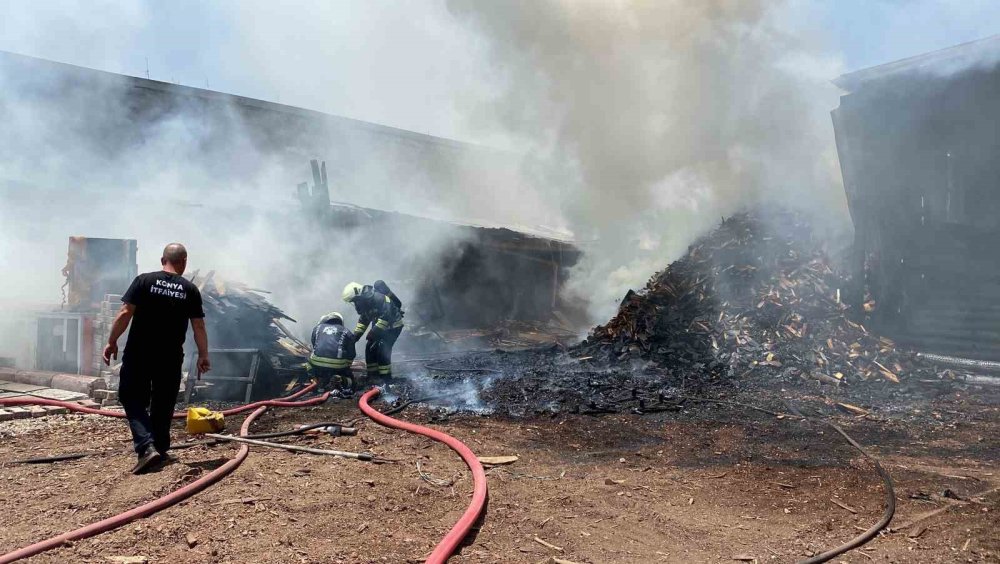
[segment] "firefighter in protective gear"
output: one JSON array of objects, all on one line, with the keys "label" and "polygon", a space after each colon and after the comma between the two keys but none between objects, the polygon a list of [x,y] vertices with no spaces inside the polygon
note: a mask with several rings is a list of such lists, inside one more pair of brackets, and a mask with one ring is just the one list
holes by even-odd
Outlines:
[{"label": "firefighter in protective gear", "polygon": [[360,338],[371,325],[365,349],[367,375],[371,381],[380,380],[386,383],[390,382],[392,378],[391,356],[393,347],[403,328],[403,319],[402,303],[383,281],[379,280],[370,286],[352,282],[345,287],[342,297],[345,301],[354,305],[359,316],[359,320],[354,330],[355,337]]},{"label": "firefighter in protective gear", "polygon": [[325,389],[339,388],[353,393],[354,384],[351,365],[356,355],[356,336],[344,327],[342,314],[333,312],[322,317],[312,331],[311,340],[313,351],[308,360],[309,374]]}]

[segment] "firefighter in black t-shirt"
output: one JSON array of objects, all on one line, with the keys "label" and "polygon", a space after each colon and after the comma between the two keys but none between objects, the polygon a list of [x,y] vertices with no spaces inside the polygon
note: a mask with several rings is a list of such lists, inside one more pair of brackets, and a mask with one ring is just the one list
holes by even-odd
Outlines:
[{"label": "firefighter in black t-shirt", "polygon": [[138,474],[166,458],[170,443],[170,425],[180,385],[184,343],[190,319],[198,351],[197,376],[209,371],[210,365],[201,294],[197,287],[182,276],[186,266],[187,252],[183,245],[175,243],[166,246],[161,259],[162,271],[139,274],[122,297],[123,304],[113,323],[108,342],[104,350],[104,359],[107,364],[118,355],[117,340],[131,324],[123,356],[119,388],[119,399],[125,410],[138,460],[131,472]]}]

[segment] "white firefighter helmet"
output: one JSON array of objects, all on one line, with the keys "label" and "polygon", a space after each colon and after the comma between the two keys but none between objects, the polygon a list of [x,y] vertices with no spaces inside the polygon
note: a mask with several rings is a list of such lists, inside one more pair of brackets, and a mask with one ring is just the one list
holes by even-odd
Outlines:
[{"label": "white firefighter helmet", "polygon": [[343,326],[343,316],[338,312],[332,312],[325,315],[319,320],[319,324],[327,323],[334,320],[339,322]]},{"label": "white firefighter helmet", "polygon": [[342,294],[342,298],[345,302],[350,303],[359,295],[360,295],[364,287],[360,284],[355,282],[351,282],[346,285],[344,289]]}]

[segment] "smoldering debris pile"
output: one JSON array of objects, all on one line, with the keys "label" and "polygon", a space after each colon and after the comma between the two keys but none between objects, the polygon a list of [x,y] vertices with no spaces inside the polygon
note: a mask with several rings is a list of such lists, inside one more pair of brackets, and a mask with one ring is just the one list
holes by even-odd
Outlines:
[{"label": "smoldering debris pile", "polygon": [[290,333],[283,324],[282,320],[295,321],[280,309],[267,301],[263,294],[268,294],[265,290],[254,289],[238,282],[223,280],[212,271],[201,277],[196,271],[190,280],[201,290],[206,317],[207,328],[213,348],[244,349],[258,349],[271,363],[275,368],[292,367],[302,363],[310,350]]},{"label": "smoldering debris pile", "polygon": [[847,281],[837,273],[827,252],[813,239],[809,225],[802,218],[790,212],[769,212],[765,221],[759,213],[743,213],[724,220],[718,228],[692,245],[686,255],[652,277],[641,292],[629,292],[613,320],[597,328],[574,352],[574,356],[588,356],[612,362],[646,360],[667,371],[701,382],[745,376],[764,377],[792,376],[832,383],[847,383],[884,380],[898,382],[902,375],[933,371],[908,354],[896,351],[893,342],[869,333],[860,318],[839,300]]},{"label": "smoldering debris pile", "polygon": [[439,394],[441,381],[450,382],[452,391],[474,386],[476,402],[449,403],[455,409],[477,408],[516,415],[567,412],[587,414],[674,411],[702,398],[749,395],[759,404],[758,392],[796,383],[834,388],[840,397],[862,405],[888,401],[912,388],[907,385],[947,379],[947,370],[943,373],[867,330],[865,312],[855,312],[838,298],[849,284],[802,218],[790,212],[768,211],[765,219],[760,212],[743,213],[724,220],[717,229],[695,242],[681,258],[651,278],[644,290],[628,293],[614,319],[594,329],[584,342],[557,355],[554,348],[520,353],[495,352],[449,359],[446,363],[425,366],[432,379],[417,394]]}]

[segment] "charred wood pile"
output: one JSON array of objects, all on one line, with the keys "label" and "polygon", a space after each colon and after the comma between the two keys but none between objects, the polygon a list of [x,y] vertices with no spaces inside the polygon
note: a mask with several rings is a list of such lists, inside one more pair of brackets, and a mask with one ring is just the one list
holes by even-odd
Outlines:
[{"label": "charred wood pile", "polygon": [[270,366],[276,369],[291,369],[301,364],[308,357],[309,348],[292,334],[283,324],[282,320],[295,321],[280,309],[267,301],[264,295],[270,292],[252,288],[238,282],[223,280],[212,271],[202,276],[196,271],[190,279],[201,291],[206,318],[206,325],[212,349],[258,349]]},{"label": "charred wood pile", "polygon": [[458,391],[435,401],[449,408],[493,411],[512,415],[570,413],[584,414],[673,412],[713,402],[778,415],[789,412],[776,391],[785,388],[822,389],[826,408],[861,416],[880,405],[895,404],[924,387],[946,390],[975,380],[967,370],[939,367],[867,329],[877,305],[870,297],[856,308],[843,303],[842,294],[852,281],[800,216],[787,211],[756,211],[734,215],[690,246],[686,254],[652,277],[641,291],[629,291],[612,320],[593,329],[585,341],[567,349],[557,344],[525,351],[493,351],[446,358],[425,365],[411,382],[413,397],[441,395],[441,382],[450,382]]},{"label": "charred wood pile", "polygon": [[919,371],[934,375],[935,371],[908,353],[897,351],[893,342],[866,330],[864,312],[853,311],[840,300],[840,291],[850,283],[839,272],[824,247],[813,239],[809,225],[800,217],[790,212],[768,212],[766,220],[760,213],[743,213],[724,220],[718,228],[691,245],[686,255],[652,277],[642,291],[627,293],[616,316],[606,324],[595,328],[573,354],[590,356],[615,363],[639,359],[652,362],[658,367],[701,381],[748,376],[790,376],[835,383],[887,380],[893,382]]}]

